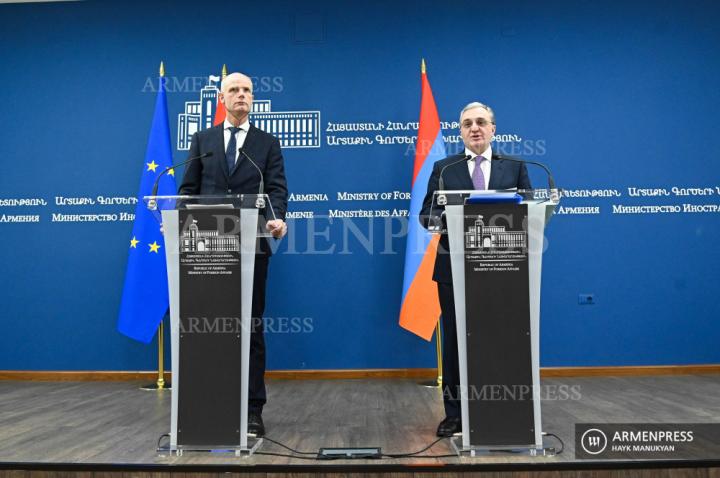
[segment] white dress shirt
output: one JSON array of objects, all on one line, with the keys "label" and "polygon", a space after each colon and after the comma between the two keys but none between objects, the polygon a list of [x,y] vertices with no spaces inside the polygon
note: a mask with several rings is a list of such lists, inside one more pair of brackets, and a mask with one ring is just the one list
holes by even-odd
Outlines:
[{"label": "white dress shirt", "polygon": [[[238,149],[243,147],[247,134],[250,125],[249,121],[250,120],[246,118],[245,122],[239,125],[240,130],[238,130],[235,136],[236,143],[235,160],[236,164],[239,154]],[[223,124],[224,132],[224,148],[226,152],[227,150],[228,144],[230,140],[231,131],[228,129],[235,126],[226,119]]]},{"label": "white dress shirt", "polygon": [[[484,176],[485,184],[485,189],[489,189],[489,183],[491,171],[491,163],[492,153],[491,146],[487,146],[489,147],[480,155],[480,166],[482,170]],[[474,170],[476,166],[477,160],[478,155],[476,155],[471,151],[467,148],[465,148],[465,154],[473,157],[467,161],[470,177],[472,177]]]}]

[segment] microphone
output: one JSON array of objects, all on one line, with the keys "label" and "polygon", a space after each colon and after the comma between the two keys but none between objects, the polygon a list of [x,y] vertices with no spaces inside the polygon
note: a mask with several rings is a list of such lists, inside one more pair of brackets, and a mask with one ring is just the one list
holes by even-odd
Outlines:
[{"label": "microphone", "polygon": [[443,175],[444,172],[448,167],[453,165],[464,161],[468,161],[473,156],[469,155],[465,155],[464,157],[458,160],[448,164],[441,169],[439,176],[439,190],[444,190],[444,186]]},{"label": "microphone", "polygon": [[517,158],[501,155],[497,154],[491,159],[496,160],[506,160],[520,163],[531,164],[541,167],[546,172],[548,179],[548,187],[552,200],[558,200],[559,198],[558,190],[555,183],[553,176],[548,167],[542,163],[534,161],[524,160]]},{"label": "microphone", "polygon": [[[428,230],[433,231],[440,231],[442,228],[441,219],[438,217],[433,215],[433,210],[436,202],[438,206],[445,206],[447,203],[446,195],[442,194],[437,196],[437,201],[431,202],[431,208],[428,220]],[[466,155],[461,158],[446,165],[440,170],[438,184],[438,190],[443,191],[444,189],[443,172],[449,167],[458,163],[468,161],[471,157],[470,155]]]},{"label": "microphone", "polygon": [[177,167],[182,166],[190,162],[212,156],[214,152],[210,151],[200,155],[192,157],[178,164],[170,166],[164,169],[157,177],[154,183],[151,196],[156,196],[159,185],[159,181],[161,177],[169,171]]},{"label": "microphone", "polygon": [[[260,176],[260,182],[259,186],[258,195],[260,196],[264,194],[264,176],[261,170],[248,154],[247,155],[241,146],[238,150],[239,154],[243,155],[244,157],[248,159],[258,172]],[[256,207],[260,209],[265,207],[264,199],[260,197],[256,201]]]}]

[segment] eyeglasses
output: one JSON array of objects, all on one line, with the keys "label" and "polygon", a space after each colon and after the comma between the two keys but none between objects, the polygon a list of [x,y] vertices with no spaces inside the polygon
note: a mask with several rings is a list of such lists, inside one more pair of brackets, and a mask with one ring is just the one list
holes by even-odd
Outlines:
[{"label": "eyeglasses", "polygon": [[[495,124],[494,121],[488,121],[487,119],[483,118],[477,118],[474,122],[477,126],[481,127],[485,127],[491,124]],[[473,120],[469,119],[466,120],[462,122],[461,127],[467,129],[471,128],[473,124]]]}]

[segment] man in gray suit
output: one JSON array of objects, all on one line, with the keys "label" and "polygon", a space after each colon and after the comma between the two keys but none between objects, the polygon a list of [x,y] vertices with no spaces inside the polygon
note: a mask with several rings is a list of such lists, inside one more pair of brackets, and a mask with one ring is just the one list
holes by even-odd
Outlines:
[{"label": "man in gray suit", "polygon": [[[494,111],[488,106],[478,102],[472,102],[462,109],[460,116],[460,131],[465,147],[464,152],[438,161],[434,165],[420,215],[420,220],[424,227],[428,227],[428,220],[431,210],[436,214],[444,208],[432,203],[434,191],[438,190],[441,172],[444,190],[530,189],[531,185],[525,164],[504,160],[492,152],[491,142],[496,130]],[[459,369],[455,312],[448,238],[444,234],[439,242],[434,269],[433,280],[437,282],[439,299],[441,307],[443,330],[443,397],[446,418],[438,425],[437,436],[448,437],[461,431],[459,392]]]}]

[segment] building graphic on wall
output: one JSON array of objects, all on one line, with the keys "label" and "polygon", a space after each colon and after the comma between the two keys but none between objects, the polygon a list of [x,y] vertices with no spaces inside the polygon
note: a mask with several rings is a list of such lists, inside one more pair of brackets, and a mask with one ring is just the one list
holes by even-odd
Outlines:
[{"label": "building graphic on wall", "polygon": [[240,252],[240,242],[238,235],[226,234],[219,234],[217,230],[198,230],[197,221],[193,220],[193,222],[182,234],[180,241],[180,252]]},{"label": "building graphic on wall", "polygon": [[[275,136],[280,142],[282,148],[320,148],[320,111],[271,111],[271,100],[255,100],[248,118],[258,128]],[[178,116],[178,133],[177,150],[189,150],[193,133],[213,126],[214,117],[217,109],[220,77],[210,75],[207,84],[200,92],[199,101],[190,101],[185,103],[185,111]]]},{"label": "building graphic on wall", "polygon": [[527,235],[525,231],[506,231],[505,226],[485,226],[482,215],[478,215],[477,220],[465,231],[465,249],[486,249],[484,250],[519,248],[525,249],[527,246]]}]

